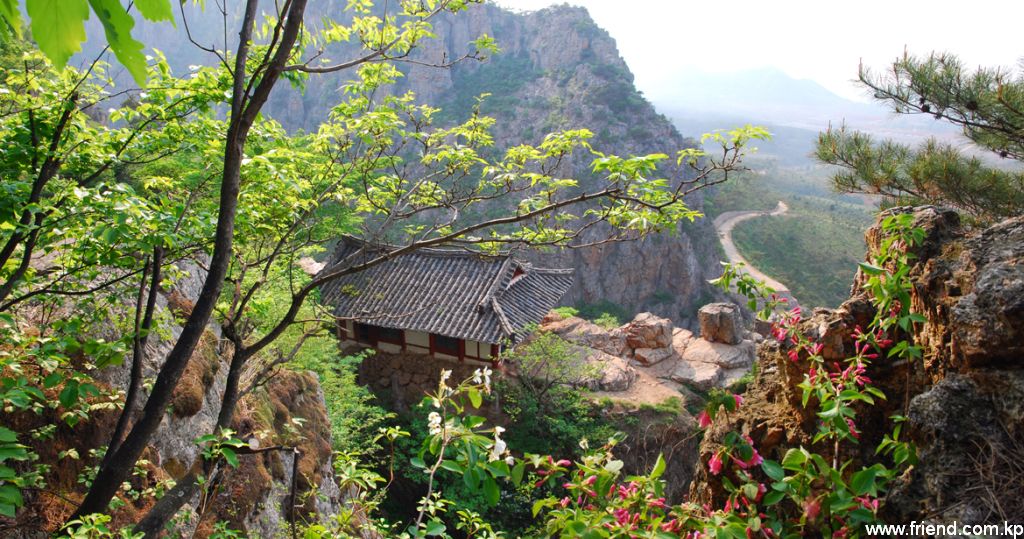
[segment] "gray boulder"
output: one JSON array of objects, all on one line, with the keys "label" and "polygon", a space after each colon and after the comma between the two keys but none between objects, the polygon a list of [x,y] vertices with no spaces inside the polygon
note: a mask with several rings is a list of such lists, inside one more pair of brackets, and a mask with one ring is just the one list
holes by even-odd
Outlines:
[{"label": "gray boulder", "polygon": [[700,326],[700,336],[707,341],[729,344],[738,344],[744,339],[744,330],[741,312],[739,307],[732,303],[714,303],[703,306],[698,313],[698,318]]}]

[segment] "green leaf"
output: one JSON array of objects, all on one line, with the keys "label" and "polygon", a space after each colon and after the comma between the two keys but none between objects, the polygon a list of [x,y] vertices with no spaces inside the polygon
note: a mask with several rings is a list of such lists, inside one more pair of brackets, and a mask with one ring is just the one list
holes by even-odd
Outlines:
[{"label": "green leaf", "polygon": [[13,443],[17,442],[17,434],[13,431],[4,427],[0,427],[0,442]]},{"label": "green leaf", "polygon": [[0,486],[0,502],[13,505],[17,507],[23,505],[24,501],[21,493],[19,489],[10,485]]},{"label": "green leaf", "polygon": [[66,408],[70,408],[78,399],[79,394],[78,390],[79,384],[76,380],[69,380],[65,387],[60,393],[58,397],[60,404]]},{"label": "green leaf", "polygon": [[441,468],[445,469],[452,472],[460,474],[464,473],[464,468],[457,463],[453,461],[444,460],[441,464]]},{"label": "green leaf", "polygon": [[795,448],[790,448],[783,458],[782,465],[785,469],[796,470],[800,470],[807,459],[806,455],[799,449]]},{"label": "green leaf", "polygon": [[472,405],[475,408],[479,408],[482,404],[482,396],[476,388],[469,388],[467,392]]},{"label": "green leaf", "polygon": [[0,515],[10,518],[15,518],[16,508],[14,505],[0,502]]},{"label": "green leaf", "polygon": [[781,465],[774,461],[765,459],[760,466],[766,475],[775,481],[780,481],[784,479],[785,473]]},{"label": "green leaf", "polygon": [[80,45],[86,38],[84,22],[89,16],[89,8],[87,0],[26,0],[26,10],[31,20],[32,36],[41,50],[58,68],[62,69],[73,54],[81,49]]},{"label": "green leaf", "polygon": [[413,457],[410,461],[411,465],[417,468],[423,469],[427,467],[423,459],[418,457]]},{"label": "green leaf", "polygon": [[762,502],[765,506],[773,505],[779,502],[785,497],[785,493],[780,491],[772,491],[764,495]]},{"label": "green leaf", "polygon": [[874,494],[876,490],[875,480],[879,471],[874,467],[870,467],[862,470],[854,474],[850,482],[850,487],[854,494],[860,496],[870,493]]},{"label": "green leaf", "polygon": [[446,531],[446,527],[441,521],[434,519],[436,520],[432,520],[426,524],[424,533],[428,536],[436,536],[440,535]]},{"label": "green leaf", "polygon": [[238,457],[234,450],[228,447],[221,447],[220,451],[225,459],[231,467],[236,468],[238,467],[239,463]]},{"label": "green leaf", "polygon": [[542,499],[534,502],[532,506],[532,516],[535,517],[539,514],[540,510],[549,505],[549,500]]},{"label": "green leaf", "polygon": [[53,372],[45,377],[43,384],[44,388],[50,389],[58,385],[64,378],[61,374],[57,372]]},{"label": "green leaf", "polygon": [[659,454],[655,464],[650,475],[650,479],[656,479],[660,477],[664,472],[666,468],[666,463],[664,459],[662,454]]},{"label": "green leaf", "polygon": [[[15,37],[21,38],[21,30],[22,24],[18,4],[16,0],[0,0],[0,18],[8,24],[13,31]],[[6,31],[0,33],[6,36]]]},{"label": "green leaf", "polygon": [[511,471],[511,479],[514,485],[518,486],[521,484],[525,470],[526,462],[519,462]]},{"label": "green leaf", "polygon": [[143,17],[151,21],[158,22],[166,20],[174,22],[170,0],[135,0],[135,6]]},{"label": "green leaf", "polygon": [[500,498],[500,490],[497,483],[492,478],[488,477],[483,484],[485,497],[490,506],[496,506]]},{"label": "green leaf", "polygon": [[143,44],[131,37],[131,31],[135,24],[134,20],[125,10],[119,0],[88,0],[103,26],[109,44],[118,59],[127,69],[137,84],[144,85],[146,78],[146,59],[142,52]]},{"label": "green leaf", "polygon": [[886,272],[884,269],[869,263],[865,262],[861,262],[857,265],[859,265],[860,269],[867,274],[872,275],[880,275]]}]

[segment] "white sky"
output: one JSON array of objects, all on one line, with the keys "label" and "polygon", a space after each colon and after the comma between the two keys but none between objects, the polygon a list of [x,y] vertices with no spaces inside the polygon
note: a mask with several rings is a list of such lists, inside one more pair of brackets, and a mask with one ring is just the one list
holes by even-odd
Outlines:
[{"label": "white sky", "polygon": [[[683,0],[568,0],[570,4],[586,6],[594,20],[617,40],[619,50],[636,76],[637,85],[641,91],[655,87],[667,71],[697,68],[704,71],[731,71],[770,66],[781,69],[794,78],[813,79],[834,92],[848,98],[864,100],[862,91],[852,84],[860,60],[874,69],[883,69],[906,48],[913,54],[925,54],[935,49],[956,53],[970,66],[977,65],[1015,67],[1024,55],[1024,3],[1020,0],[909,0],[796,0],[727,0],[695,2]],[[497,0],[497,4],[515,9],[534,10],[556,3],[550,0]]]}]

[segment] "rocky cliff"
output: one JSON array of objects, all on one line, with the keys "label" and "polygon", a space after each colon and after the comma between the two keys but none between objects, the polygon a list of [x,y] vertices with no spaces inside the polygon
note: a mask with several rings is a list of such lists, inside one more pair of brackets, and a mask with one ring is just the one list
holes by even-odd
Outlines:
[{"label": "rocky cliff", "polygon": [[[913,325],[912,338],[923,350],[923,360],[891,363],[880,359],[866,373],[890,398],[858,412],[858,424],[863,427],[858,452],[842,456],[866,464],[878,458],[874,450],[888,429],[890,415],[906,415],[905,437],[918,447],[919,462],[898,478],[883,502],[881,514],[886,522],[926,521],[976,523],[1024,520],[1022,461],[1024,457],[1024,373],[1021,345],[1024,329],[1024,218],[1017,217],[980,232],[963,229],[956,213],[931,207],[890,210],[913,213],[915,226],[925,229],[927,239],[912,250],[912,309],[926,316],[926,322]],[[702,444],[702,463],[717,448],[726,432],[734,430],[750,436],[766,458],[780,459],[786,447],[810,446],[818,425],[812,410],[801,407],[799,384],[808,365],[788,358],[785,344],[770,339],[759,348],[759,373],[746,393],[743,408],[728,421],[716,422]],[[836,310],[819,309],[803,323],[802,331],[824,345],[823,357],[838,361],[852,355],[854,327],[866,327],[874,313],[867,297],[855,287],[853,296]],[[693,500],[722,502],[721,494],[708,479],[705,465],[699,465],[691,493]],[[866,235],[870,254],[881,249],[881,228],[875,225]]]},{"label": "rocky cliff", "polygon": [[[230,527],[257,537],[272,537],[285,526],[292,512],[287,510],[291,484],[296,486],[296,521],[302,523],[335,514],[342,500],[332,467],[332,436],[323,394],[316,376],[308,372],[283,371],[241,400],[232,427],[237,437],[256,449],[280,446],[284,449],[240,454],[238,468],[226,468],[214,479],[218,484],[205,504],[192,499],[183,513],[190,519],[175,523],[187,536],[208,537],[215,522],[226,521]],[[156,494],[166,491],[177,480],[202,462],[202,447],[194,440],[214,431],[230,360],[230,346],[218,336],[218,328],[211,324],[191,357],[162,422],[136,466],[136,471],[111,505],[114,526],[133,524],[152,507]],[[48,488],[26,491],[26,505],[5,537],[46,537],[55,532],[75,508],[113,430],[119,411],[109,403],[95,397],[90,417],[72,427],[59,418],[45,415],[0,413],[0,422],[24,432],[52,424],[57,431],[53,438],[32,444],[41,460],[54,463],[44,478]],[[158,297],[155,320],[161,321],[148,342],[143,369],[144,380],[152,381],[172,347],[201,288],[205,272],[195,263],[178,263],[184,276]],[[95,379],[104,389],[123,390],[128,384],[130,368],[128,362],[98,371]],[[119,339],[119,330],[111,325],[107,339]],[[141,401],[149,394],[144,382]],[[293,467],[293,449],[300,451]]]}]

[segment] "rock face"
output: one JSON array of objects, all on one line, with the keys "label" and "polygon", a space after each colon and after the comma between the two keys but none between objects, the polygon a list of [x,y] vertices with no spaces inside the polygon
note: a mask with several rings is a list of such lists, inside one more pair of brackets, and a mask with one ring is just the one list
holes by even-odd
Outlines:
[{"label": "rock face", "polygon": [[601,351],[613,356],[624,356],[627,352],[627,346],[625,336],[621,329],[606,330],[589,321],[574,316],[562,317],[552,313],[542,321],[542,327],[546,330],[557,334],[564,339],[579,345]]},{"label": "rock face", "polygon": [[[1024,457],[1024,305],[1024,216],[1008,220],[980,232],[962,229],[956,212],[932,207],[890,209],[894,213],[909,213],[925,234],[923,242],[913,248],[911,308],[927,320],[912,327],[912,339],[923,349],[920,362],[892,364],[879,359],[866,373],[890,398],[859,410],[857,422],[861,430],[860,451],[843,457],[868,465],[877,459],[873,449],[891,429],[890,415],[907,413],[903,437],[916,445],[919,462],[895,481],[883,502],[881,513],[886,522],[925,521],[980,523],[1024,518],[1024,478],[1020,463]],[[750,435],[765,458],[780,459],[785,448],[812,444],[817,418],[801,405],[799,384],[808,368],[805,361],[791,361],[785,344],[770,338],[758,349],[760,372],[748,389],[741,412],[712,427],[700,448],[704,462],[728,430]],[[874,315],[872,304],[860,288],[869,276],[858,273],[854,295],[836,310],[818,309],[800,327],[805,334],[823,344],[822,356],[838,362],[854,353],[852,333],[857,326],[866,327]],[[714,481],[708,481],[705,467],[699,466],[690,499],[714,503],[723,499]],[[882,229],[878,224],[866,233],[870,255],[881,249]]]},{"label": "rock face", "polygon": [[741,344],[745,332],[740,308],[734,303],[713,303],[701,307],[698,312],[698,319],[702,338],[711,342],[729,344]]}]

